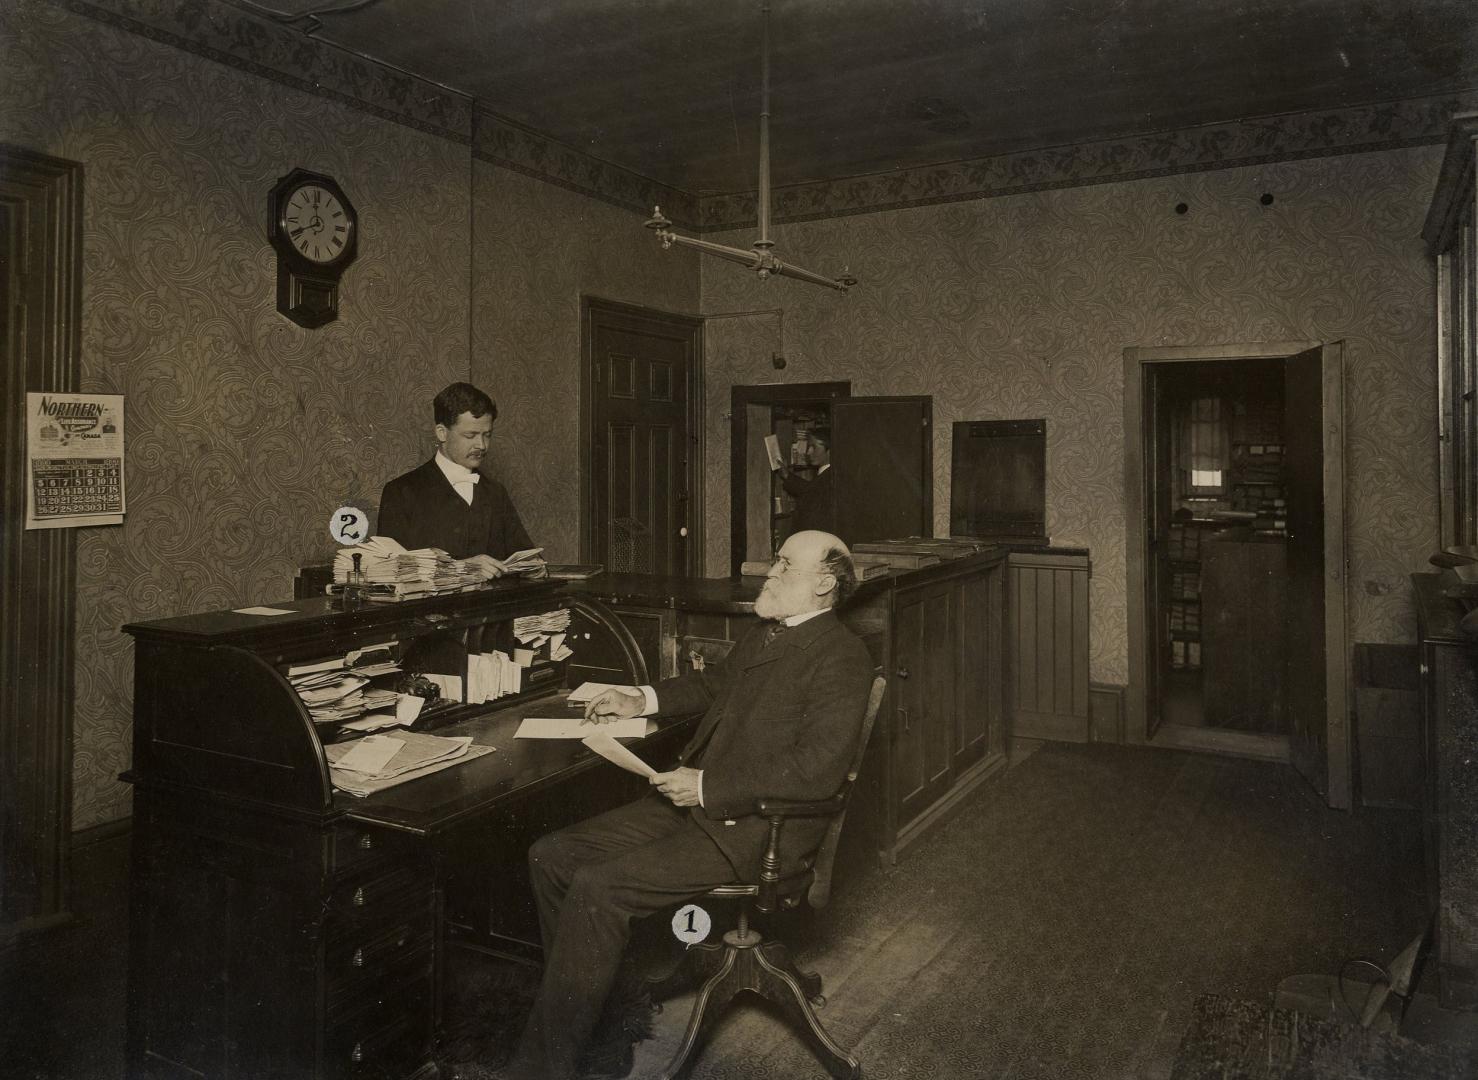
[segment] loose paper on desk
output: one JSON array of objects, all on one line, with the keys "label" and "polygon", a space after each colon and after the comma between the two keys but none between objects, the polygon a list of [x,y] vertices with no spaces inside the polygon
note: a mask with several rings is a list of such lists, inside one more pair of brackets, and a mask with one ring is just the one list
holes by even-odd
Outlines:
[{"label": "loose paper on desk", "polygon": [[772,471],[778,470],[782,467],[783,461],[777,436],[773,434],[769,434],[764,437],[764,442]]},{"label": "loose paper on desk", "polygon": [[515,738],[582,738],[592,732],[593,725],[614,738],[637,738],[646,735],[651,722],[645,717],[625,718],[606,723],[585,720],[582,716],[568,717],[528,717],[523,720],[515,734]]},{"label": "loose paper on desk", "polygon": [[619,743],[607,732],[601,731],[588,735],[582,739],[583,744],[613,763],[627,770],[649,778],[657,774],[653,769],[633,753]]}]

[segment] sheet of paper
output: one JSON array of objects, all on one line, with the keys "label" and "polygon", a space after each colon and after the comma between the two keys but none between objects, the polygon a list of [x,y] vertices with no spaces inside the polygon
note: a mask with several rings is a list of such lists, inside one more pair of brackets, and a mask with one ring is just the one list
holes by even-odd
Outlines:
[{"label": "sheet of paper", "polygon": [[261,616],[271,616],[291,614],[294,613],[289,610],[260,606],[237,609],[231,609],[236,613]]},{"label": "sheet of paper", "polygon": [[636,717],[598,725],[586,721],[581,717],[527,717],[521,723],[514,738],[542,738],[549,739],[582,738],[597,729],[615,738],[633,738],[645,736],[651,723],[646,717]]},{"label": "sheet of paper", "polygon": [[372,776],[378,775],[405,745],[403,740],[389,736],[377,735],[368,735],[361,739],[346,752],[336,763],[339,767]]},{"label": "sheet of paper", "polygon": [[764,436],[764,442],[772,471],[780,469],[783,463],[783,459],[780,450],[777,436],[773,434]]},{"label": "sheet of paper", "polygon": [[635,686],[586,681],[569,693],[566,700],[571,704],[583,704],[593,700],[609,689],[624,690],[630,692],[635,691]]},{"label": "sheet of paper", "polygon": [[425,704],[424,699],[416,695],[408,694],[399,694],[396,704],[395,714],[397,723],[408,726],[416,720]]},{"label": "sheet of paper", "polygon": [[624,769],[649,778],[656,775],[655,771],[632,752],[619,743],[608,733],[603,730],[583,737],[582,743],[608,760]]}]

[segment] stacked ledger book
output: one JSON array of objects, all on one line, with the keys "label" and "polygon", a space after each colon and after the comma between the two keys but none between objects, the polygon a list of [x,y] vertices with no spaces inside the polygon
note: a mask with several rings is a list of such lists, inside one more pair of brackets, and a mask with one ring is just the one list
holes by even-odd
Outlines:
[{"label": "stacked ledger book", "polygon": [[[389,537],[374,536],[362,544],[339,549],[334,558],[334,581],[328,587],[329,594],[341,594],[347,584],[358,584],[365,599],[380,601],[397,600],[461,591],[483,585],[483,576],[463,561],[451,558],[445,551],[434,548],[408,550]],[[359,555],[359,581],[354,583],[354,555]]]}]

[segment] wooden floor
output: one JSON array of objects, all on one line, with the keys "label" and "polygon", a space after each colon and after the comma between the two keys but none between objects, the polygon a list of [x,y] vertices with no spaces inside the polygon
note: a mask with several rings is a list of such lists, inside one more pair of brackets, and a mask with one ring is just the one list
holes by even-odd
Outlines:
[{"label": "wooden floor", "polygon": [[[1285,765],[1152,749],[1050,745],[1017,747],[1011,769],[985,788],[952,822],[915,846],[892,871],[869,869],[841,882],[835,903],[822,917],[790,927],[804,964],[823,974],[828,1003],[820,1015],[834,1039],[861,1057],[867,1077],[1168,1077],[1197,996],[1210,992],[1266,1002],[1286,975],[1330,971],[1346,956],[1392,957],[1424,920],[1418,815],[1401,811],[1329,812]],[[7,957],[0,1074],[33,1080],[111,1080],[122,1075],[126,837],[80,849],[75,862],[79,921],[22,964]],[[826,1076],[813,1057],[777,1018],[751,1005],[732,1009],[701,1056],[693,1078]],[[677,998],[657,1017],[655,1037],[639,1045],[632,1078],[656,1077],[680,1040],[691,999]],[[1419,1038],[1444,1039],[1472,1030],[1426,1001]]]}]

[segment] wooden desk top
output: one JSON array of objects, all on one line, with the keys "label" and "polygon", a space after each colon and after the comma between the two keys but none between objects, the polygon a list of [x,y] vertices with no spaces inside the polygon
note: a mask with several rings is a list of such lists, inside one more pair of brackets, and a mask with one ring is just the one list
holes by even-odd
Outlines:
[{"label": "wooden desk top", "polygon": [[[333,806],[350,819],[431,837],[479,815],[487,814],[556,784],[575,782],[601,783],[601,771],[619,774],[620,770],[574,739],[514,739],[520,720],[564,705],[565,693],[498,709],[434,731],[437,736],[471,736],[474,744],[495,746],[494,752],[362,798],[336,791]],[[688,739],[697,716],[664,723],[656,732],[640,740],[622,740],[641,758],[649,751],[679,747]],[[592,774],[580,781],[581,774]]]}]

